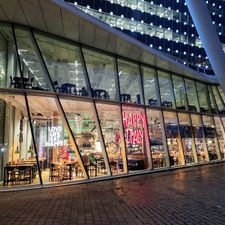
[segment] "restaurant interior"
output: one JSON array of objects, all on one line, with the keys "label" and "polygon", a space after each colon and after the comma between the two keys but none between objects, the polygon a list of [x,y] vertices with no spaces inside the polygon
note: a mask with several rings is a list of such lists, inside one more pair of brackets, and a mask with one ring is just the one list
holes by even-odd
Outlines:
[{"label": "restaurant interior", "polygon": [[32,33],[29,29],[15,25],[14,30],[7,24],[1,25],[0,35],[0,188],[27,185],[48,185],[118,175],[168,167],[175,167],[225,159],[225,119],[224,115],[225,109],[224,100],[225,96],[220,87],[158,69],[93,49],[79,45],[66,40],[36,31]]}]

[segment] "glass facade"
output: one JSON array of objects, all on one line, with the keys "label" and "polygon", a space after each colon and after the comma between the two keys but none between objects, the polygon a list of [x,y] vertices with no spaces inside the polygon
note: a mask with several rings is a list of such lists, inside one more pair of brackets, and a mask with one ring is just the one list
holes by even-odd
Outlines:
[{"label": "glass facade", "polygon": [[26,104],[25,98],[23,95],[7,93],[1,93],[0,96],[1,123],[1,162],[0,173],[1,181],[3,181],[3,185],[13,185],[14,183],[18,185],[22,184],[29,185],[36,185],[40,184],[40,177],[38,172],[39,171],[38,165],[42,165],[42,161],[38,161],[33,140],[32,141],[32,137],[29,117]]},{"label": "glass facade", "polygon": [[160,90],[161,102],[161,106],[163,107],[172,108],[176,108],[175,104],[175,100],[173,92],[173,87],[172,83],[171,76],[170,74],[162,71],[158,71],[158,77]]},{"label": "glass facade", "polygon": [[82,160],[88,172],[90,177],[94,177],[107,175],[106,164],[107,160],[103,152],[104,146],[100,138],[100,131],[96,121],[97,120],[95,110],[92,102],[86,102],[74,101],[63,99],[62,98],[61,102],[66,115],[67,120],[74,136],[76,140],[77,145],[83,160]]},{"label": "glass facade", "polygon": [[76,46],[57,39],[53,39],[39,34],[35,34],[36,40],[42,54],[44,61],[51,79],[53,87],[56,92],[81,96],[90,96],[90,87],[88,91],[88,89],[83,60],[82,59],[81,52],[80,48]]},{"label": "glass facade", "polygon": [[103,54],[97,53],[93,51],[85,49],[83,51],[89,77],[92,90],[93,97],[95,98],[109,100],[117,100],[118,96],[116,96],[117,91],[116,80],[116,63],[114,58]]},{"label": "glass facade", "polygon": [[155,110],[147,109],[148,127],[149,131],[150,143],[152,158],[153,168],[164,167],[168,166],[169,164],[169,159],[167,151],[166,139],[164,129],[162,112],[157,110]]},{"label": "glass facade", "polygon": [[28,95],[28,104],[30,111],[34,135],[38,157],[39,162],[41,167],[41,171],[42,179],[43,183],[56,182],[62,181],[71,180],[84,177],[82,173],[80,175],[79,172],[81,172],[80,163],[77,158],[75,149],[73,143],[73,141],[70,137],[66,128],[65,123],[57,103],[57,99],[53,97],[33,96]]},{"label": "glass facade", "polygon": [[224,114],[225,112],[224,98],[223,100],[219,92],[218,91],[217,87],[215,86],[210,87],[212,88],[212,91],[216,102],[217,108],[220,114]]},{"label": "glass facade", "polygon": [[195,81],[189,79],[185,79],[185,83],[187,96],[188,104],[188,110],[194,112],[199,112],[200,110],[198,99],[198,97],[196,87]]},{"label": "glass facade", "polygon": [[128,170],[139,170],[144,169],[149,167],[149,151],[147,126],[145,112],[144,108],[131,107],[123,105],[122,108],[122,116],[124,131],[124,135],[125,139],[127,156],[128,164]]},{"label": "glass facade", "polygon": [[124,141],[123,136],[123,128],[121,123],[121,119],[120,106],[116,105],[111,105],[107,104],[97,103],[97,105],[96,105],[99,118],[102,132],[104,138],[106,149],[109,159],[109,163],[111,170],[112,174],[115,174],[124,173],[124,168],[119,164],[126,164],[126,158]]},{"label": "glass facade", "polygon": [[180,132],[182,143],[184,154],[185,162],[186,164],[191,163],[197,162],[197,158],[195,146],[193,137],[193,133],[190,120],[190,115],[185,113],[179,113],[178,116],[180,128]]},{"label": "glass facade", "polygon": [[1,53],[0,66],[1,70],[0,85],[1,88],[23,88],[23,82],[20,73],[20,68],[18,58],[17,56],[22,52],[26,51],[26,49],[22,50],[23,49],[18,49],[18,53],[17,53],[15,45],[15,39],[12,30],[9,26],[5,25],[1,25],[1,33],[0,38],[1,42]]},{"label": "glass facade", "polygon": [[176,113],[172,112],[168,112],[164,111],[163,114],[164,117],[166,134],[169,157],[170,165],[173,166],[184,165],[185,163],[183,151],[183,148],[181,140],[181,136],[179,131],[178,120]]},{"label": "glass facade", "polygon": [[139,66],[136,64],[132,63],[122,60],[118,60],[118,71],[120,90],[120,100],[123,102],[143,104],[143,96],[141,90],[141,82]]},{"label": "glass facade", "polygon": [[215,160],[221,157],[220,156],[220,155],[218,143],[216,132],[216,130],[214,122],[213,117],[209,116],[204,116],[202,117],[203,121],[204,131],[205,133],[206,143],[208,151],[209,156],[209,160]]},{"label": "glass facade", "polygon": [[215,98],[213,94],[211,86],[208,86],[208,92],[210,101],[211,105],[210,103],[211,109],[211,113],[213,114],[218,113],[218,110]]},{"label": "glass facade", "polygon": [[24,29],[15,28],[15,32],[18,49],[19,57],[22,73],[22,79],[24,87],[24,88],[29,89],[33,89],[43,91],[52,91],[51,84],[49,79],[47,73],[44,68],[43,63],[37,50],[34,39],[29,31]]},{"label": "glass facade", "polygon": [[8,187],[43,185],[66,183],[79,181],[84,179],[114,176],[146,170],[186,165],[224,159],[225,145],[225,137],[224,94],[218,85],[188,78],[117,56],[100,52],[96,49],[88,49],[76,43],[22,27],[3,24],[0,30],[0,142],[0,189]]},{"label": "glass facade", "polygon": [[207,89],[207,85],[206,85],[202,83],[196,82],[198,96],[200,108],[200,112],[205,113],[206,113],[210,110],[210,106],[209,102],[210,102],[209,98],[209,94]]},{"label": "glass facade", "polygon": [[144,91],[145,103],[146,105],[155,106],[160,106],[160,99],[158,87],[158,83],[157,79],[156,70],[150,68],[144,67],[142,67],[143,81],[143,87]]},{"label": "glass facade", "polygon": [[[185,0],[157,0],[153,1],[147,0],[97,0],[93,1],[87,0],[63,0],[66,2],[70,3],[84,12],[102,21],[111,27],[118,29],[122,32],[139,41],[146,44],[146,48],[150,47],[167,54],[178,62],[202,73],[210,75],[214,75],[214,73],[199,36],[189,11]],[[221,0],[207,0],[206,3],[211,17],[224,51],[225,51],[225,13],[224,15],[225,2]]]},{"label": "glass facade", "polygon": [[192,128],[194,137],[195,144],[195,148],[197,153],[198,158],[198,162],[210,161],[209,160],[209,158],[207,149],[205,136],[203,126],[201,117],[198,115],[192,114],[191,117]]},{"label": "glass facade", "polygon": [[225,139],[223,138],[225,138],[224,134],[225,136],[224,132],[225,132],[223,124],[220,117],[216,116],[214,118],[216,128],[216,132],[219,144],[219,147],[222,159],[224,159],[225,157]]},{"label": "glass facade", "polygon": [[176,108],[182,110],[187,110],[187,99],[185,87],[184,80],[182,77],[177,77],[179,76],[172,75],[173,80],[173,84],[174,92],[176,103]]}]

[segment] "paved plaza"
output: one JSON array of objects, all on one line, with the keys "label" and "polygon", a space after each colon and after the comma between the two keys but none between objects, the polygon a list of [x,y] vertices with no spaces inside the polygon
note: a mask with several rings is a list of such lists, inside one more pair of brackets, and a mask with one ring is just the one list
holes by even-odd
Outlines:
[{"label": "paved plaza", "polygon": [[93,183],[69,186],[14,192],[5,192],[0,193],[0,224],[11,225],[49,225],[86,224],[107,225],[111,224],[132,225],[151,224],[155,225],[172,224],[176,225],[179,224],[225,224],[225,163],[218,163],[220,164],[209,165],[179,170],[144,175]]}]

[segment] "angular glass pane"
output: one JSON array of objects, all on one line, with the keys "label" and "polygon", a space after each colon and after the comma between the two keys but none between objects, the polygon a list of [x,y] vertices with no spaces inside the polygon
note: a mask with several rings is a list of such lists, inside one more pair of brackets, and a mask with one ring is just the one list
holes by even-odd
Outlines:
[{"label": "angular glass pane", "polygon": [[[7,79],[7,60],[8,42],[10,42],[10,40],[5,39],[3,35],[4,30],[8,30],[6,29],[5,29],[0,25],[0,57],[0,87],[2,88],[6,87]],[[11,44],[13,47],[13,42]]]},{"label": "angular glass pane", "polygon": [[170,74],[167,73],[162,71],[158,71],[158,76],[159,84],[160,88],[161,102],[162,107],[173,108],[175,108],[175,102],[173,92],[172,84]]},{"label": "angular glass pane", "polygon": [[143,101],[141,91],[141,87],[140,74],[138,65],[121,60],[118,60],[119,82],[120,80],[120,94],[121,94],[120,98],[122,102],[130,102],[139,104],[143,103]]},{"label": "angular glass pane", "polygon": [[203,83],[196,82],[197,89],[199,101],[200,107],[200,112],[204,113],[208,113],[209,111],[210,99],[209,94],[207,89],[207,85]]},{"label": "angular glass pane", "polygon": [[116,100],[116,85],[115,80],[117,75],[116,74],[116,63],[114,58],[109,56],[98,53],[90,50],[84,49],[83,49],[85,61],[87,68],[93,94],[94,97],[96,98],[108,100]]},{"label": "angular glass pane", "polygon": [[155,69],[151,69],[146,67],[142,67],[143,81],[144,89],[145,99],[145,103],[146,105],[155,106],[160,106],[159,96],[158,91],[158,86],[157,81],[156,70]]},{"label": "angular glass pane", "polygon": [[195,146],[198,158],[198,161],[201,162],[208,161],[208,155],[205,138],[204,137],[204,131],[201,119],[202,118],[198,115],[191,114],[191,120],[193,133],[195,140]]},{"label": "angular glass pane", "polygon": [[45,91],[53,91],[52,85],[46,72],[44,69],[43,62],[42,62],[33,38],[31,32],[24,29],[15,28],[16,39],[18,48],[18,50],[23,77],[24,88]]},{"label": "angular glass pane", "polygon": [[219,90],[220,95],[222,98],[223,102],[225,102],[225,94],[221,87],[222,86],[217,86],[218,92]]},{"label": "angular glass pane", "polygon": [[57,107],[57,103],[55,98],[48,97],[32,96],[28,96],[28,102],[32,119],[32,123],[35,137],[37,152],[38,150],[39,161],[41,161],[42,169],[42,179],[44,184],[56,182],[61,182],[81,179],[85,177],[84,176],[79,160],[79,159],[75,153],[76,152],[73,146],[73,142],[68,134],[62,118]]},{"label": "angular glass pane", "polygon": [[93,107],[93,103],[87,102],[82,102],[74,100],[69,100],[61,99],[61,102],[68,121],[75,138],[81,155],[90,177],[104,176],[107,175],[106,167],[105,166],[106,162],[103,155],[103,151],[101,143],[99,138],[99,134],[97,129],[96,120]]},{"label": "angular glass pane", "polygon": [[187,164],[197,162],[197,157],[195,153],[195,145],[191,126],[189,114],[179,113],[178,115],[180,127],[180,134],[183,146],[184,156],[186,165]]},{"label": "angular glass pane", "polygon": [[214,160],[218,159],[218,151],[219,151],[217,143],[216,130],[214,123],[213,118],[209,116],[202,116],[204,128],[205,137],[206,139],[206,143],[208,151],[209,156],[209,160]]},{"label": "angular glass pane", "polygon": [[89,94],[87,88],[85,77],[85,72],[81,56],[80,48],[74,45],[38,34],[35,34],[36,39],[40,48],[52,80],[56,91],[62,93],[74,95],[88,96]]},{"label": "angular glass pane", "polygon": [[217,111],[217,106],[215,100],[212,90],[212,89],[210,85],[208,85],[208,90],[211,106],[211,111],[213,114],[217,113],[218,109]]},{"label": "angular glass pane", "polygon": [[16,52],[14,40],[12,30],[10,26],[1,24],[0,27],[0,79],[0,87],[3,88],[22,88],[22,81],[20,75],[19,65]]},{"label": "angular glass pane", "polygon": [[186,110],[187,110],[187,101],[185,87],[184,81],[182,77],[177,77],[179,76],[172,75],[174,91],[175,96],[176,104],[177,109]]},{"label": "angular glass pane", "polygon": [[[225,131],[225,117],[221,117],[222,124],[224,128],[223,131],[224,133]],[[223,153],[223,147],[221,151],[222,153],[222,158],[225,158],[225,155],[224,157],[225,153]]]},{"label": "angular glass pane", "polygon": [[177,117],[176,113],[168,112],[163,111],[164,118],[166,131],[167,143],[169,155],[170,163],[171,166],[182,165],[184,165],[184,158],[183,154],[182,145],[179,132]]},{"label": "angular glass pane", "polygon": [[199,113],[199,105],[198,101],[196,88],[195,83],[193,80],[185,79],[185,84],[187,93],[188,103],[188,110],[194,112],[198,111]]},{"label": "angular glass pane", "polygon": [[166,140],[163,127],[164,126],[163,123],[162,113],[161,111],[151,110],[147,109],[148,127],[149,134],[150,140],[150,145],[152,157],[153,165],[154,168],[163,167],[167,166],[168,158],[167,160],[168,155],[166,152],[167,147],[166,146]]},{"label": "angular glass pane", "polygon": [[128,162],[128,170],[132,171],[135,170],[139,170],[143,169],[148,168],[148,160],[147,143],[148,136],[147,135],[147,127],[144,109],[142,108],[138,108],[132,107],[122,106],[122,114],[125,137],[126,146]]},{"label": "angular glass pane", "polygon": [[225,157],[225,132],[224,127],[222,123],[222,121],[220,117],[215,116],[214,119],[216,127],[216,132],[219,144],[219,146],[222,158],[223,160]]},{"label": "angular glass pane", "polygon": [[28,117],[24,96],[20,95],[12,94],[6,94],[0,93],[0,150],[0,186],[9,186],[34,185],[40,184],[40,181],[38,173],[38,169],[34,147],[31,134],[30,123]]},{"label": "angular glass pane", "polygon": [[121,129],[120,112],[120,106],[114,105],[105,104],[101,104],[97,103],[96,105],[100,122],[103,135],[107,152],[112,173],[112,174],[116,174],[123,173],[124,171],[122,167],[119,167],[119,162],[123,162],[124,164],[125,150],[123,145],[123,141],[121,139],[123,132]]},{"label": "angular glass pane", "polygon": [[217,90],[216,86],[211,86],[213,92],[216,102],[219,113],[222,114],[225,112],[224,105],[224,104],[220,95],[219,94],[218,90]]}]

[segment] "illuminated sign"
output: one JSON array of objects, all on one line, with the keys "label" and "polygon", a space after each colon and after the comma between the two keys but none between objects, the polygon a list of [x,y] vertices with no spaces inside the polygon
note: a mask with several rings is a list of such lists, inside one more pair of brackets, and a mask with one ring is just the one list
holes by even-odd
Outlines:
[{"label": "illuminated sign", "polygon": [[62,134],[62,128],[60,127],[52,127],[48,129],[49,133],[49,142],[47,142],[47,146],[61,146],[63,145]]},{"label": "illuminated sign", "polygon": [[146,126],[145,117],[146,116],[140,113],[129,113],[123,112],[123,125],[125,130],[126,142],[128,144],[141,144],[143,143],[144,133],[144,129]]}]

